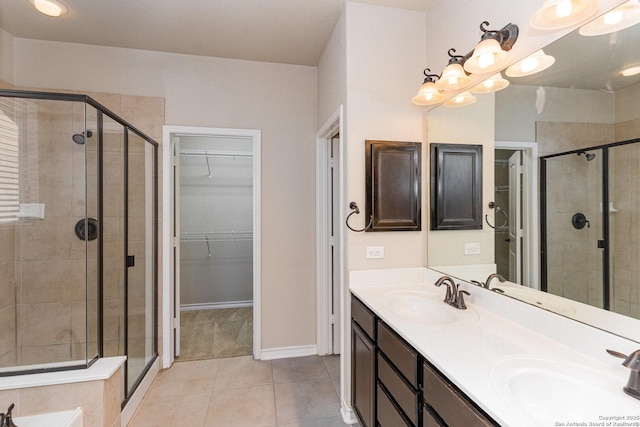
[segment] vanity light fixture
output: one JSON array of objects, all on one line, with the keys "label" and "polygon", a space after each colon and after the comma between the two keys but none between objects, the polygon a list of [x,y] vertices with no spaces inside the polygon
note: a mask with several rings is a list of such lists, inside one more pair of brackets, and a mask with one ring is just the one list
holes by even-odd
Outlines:
[{"label": "vanity light fixture", "polygon": [[492,76],[488,79],[474,86],[470,90],[470,92],[475,93],[489,93],[498,91],[503,89],[509,86],[510,82],[506,79],[503,78],[500,72]]},{"label": "vanity light fixture", "polygon": [[444,69],[439,80],[435,84],[439,90],[454,90],[466,88],[471,83],[471,79],[464,70],[463,66],[465,58],[462,56],[452,54],[457,51],[453,48],[448,51],[450,58],[447,66]]},{"label": "vanity light fixture", "polygon": [[51,17],[58,17],[66,13],[67,13],[67,9],[63,4],[56,0],[29,0],[36,9],[41,13]]},{"label": "vanity light fixture", "polygon": [[540,30],[557,30],[569,27],[584,21],[591,17],[598,11],[599,7],[597,0],[545,0],[543,6],[534,13],[530,20],[530,26],[535,29]]},{"label": "vanity light fixture", "polygon": [[431,70],[427,67],[423,72],[425,78],[416,96],[412,98],[412,102],[414,105],[423,106],[435,104],[443,100],[445,96],[437,89],[435,82],[439,76],[435,74],[427,74]]},{"label": "vanity light fixture", "polygon": [[455,97],[451,99],[444,103],[445,107],[455,108],[470,105],[476,102],[477,98],[472,94],[468,90],[459,94]]},{"label": "vanity light fixture", "polygon": [[607,13],[586,24],[579,29],[579,34],[586,36],[594,36],[612,33],[632,26],[640,22],[640,2],[637,0],[630,0]]},{"label": "vanity light fixture", "polygon": [[555,57],[545,54],[542,48],[526,58],[506,69],[506,75],[510,77],[522,77],[534,74],[549,68],[555,61]]},{"label": "vanity light fixture", "polygon": [[489,26],[489,22],[485,21],[480,24],[480,29],[483,33],[481,40],[475,48],[471,57],[464,62],[464,69],[470,73],[485,73],[494,72],[504,67],[507,63],[509,59],[508,51],[510,50],[517,39],[519,31],[517,25],[509,24],[500,30],[488,30],[484,27]]},{"label": "vanity light fixture", "polygon": [[633,65],[635,66],[630,66],[620,70],[618,73],[623,76],[628,77],[640,74],[640,65]]}]

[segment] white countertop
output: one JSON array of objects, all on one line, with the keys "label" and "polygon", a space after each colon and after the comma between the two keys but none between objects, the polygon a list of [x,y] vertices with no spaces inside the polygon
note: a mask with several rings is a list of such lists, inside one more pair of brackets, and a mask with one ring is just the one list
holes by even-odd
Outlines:
[{"label": "white countertop", "polygon": [[[605,348],[610,348],[627,354],[639,348],[639,344],[498,294],[462,282],[462,287],[472,294],[466,297],[468,310],[458,310],[442,302],[443,306],[455,311],[460,320],[450,324],[435,326],[407,318],[392,309],[389,300],[390,292],[407,291],[425,292],[443,299],[445,287],[437,288],[432,285],[442,274],[431,269],[404,269],[360,271],[350,273],[350,290],[399,334],[501,425],[518,427],[547,425],[556,427],[576,423],[587,425],[606,425],[609,421],[630,422],[629,426],[640,426],[640,405],[640,401],[625,394],[622,390],[629,376],[629,370],[621,365],[622,360],[605,354]],[[535,365],[537,360],[566,368],[566,375],[574,375],[576,381],[585,383],[579,395],[554,396],[554,385],[532,367],[528,373],[534,381],[528,383],[527,391],[537,396],[548,396],[550,404],[568,408],[562,417],[549,416],[540,424],[546,408],[534,408],[535,402],[524,405],[510,394],[510,377],[505,377],[501,368],[521,357]],[[590,393],[590,387],[596,384],[596,393]]]}]

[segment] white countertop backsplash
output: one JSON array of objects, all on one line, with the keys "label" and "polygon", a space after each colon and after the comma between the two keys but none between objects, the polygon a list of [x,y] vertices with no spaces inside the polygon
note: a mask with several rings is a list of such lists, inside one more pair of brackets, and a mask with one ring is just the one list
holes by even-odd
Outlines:
[{"label": "white countertop backsplash", "polygon": [[[505,426],[536,426],[541,425],[497,391],[501,388],[492,374],[496,362],[505,358],[521,355],[536,356],[570,363],[604,374],[604,387],[614,395],[621,408],[637,407],[637,413],[623,415],[640,415],[640,401],[626,395],[622,390],[629,376],[629,370],[621,365],[622,360],[611,356],[604,351],[608,348],[627,354],[640,348],[640,344],[547,311],[461,281],[455,281],[472,294],[465,297],[468,310],[460,310],[462,318],[470,320],[447,325],[433,326],[411,320],[392,311],[384,295],[389,292],[403,290],[428,292],[444,298],[445,287],[436,288],[433,284],[443,274],[426,268],[351,271],[350,276],[350,290],[381,318],[499,423]],[[621,413],[608,402],[607,407],[598,408],[600,396],[594,395],[592,400],[587,398],[584,404],[604,417]],[[558,419],[557,423],[570,422],[601,422],[592,412],[587,419],[575,419],[575,414],[567,414],[568,420]],[[545,387],[541,384],[539,392],[545,394]]]}]

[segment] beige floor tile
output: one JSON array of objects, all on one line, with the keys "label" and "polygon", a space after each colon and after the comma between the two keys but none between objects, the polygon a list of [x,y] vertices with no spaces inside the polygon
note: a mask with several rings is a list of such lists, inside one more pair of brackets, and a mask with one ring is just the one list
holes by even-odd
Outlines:
[{"label": "beige floor tile", "polygon": [[329,376],[321,358],[317,356],[311,356],[307,357],[303,357],[274,360],[272,362],[274,383],[278,383],[328,378]]},{"label": "beige floor tile", "polygon": [[252,356],[238,357],[219,359],[218,374],[215,381],[214,390],[232,389],[271,384],[273,383],[272,365],[270,361],[259,361],[253,360]]},{"label": "beige floor tile", "polygon": [[[283,424],[278,424],[278,427],[343,427],[349,425],[344,423],[343,418],[339,416],[337,417],[326,418],[315,420],[307,420],[300,422],[289,423]],[[354,427],[358,427],[357,423],[349,426]]]},{"label": "beige floor tile", "polygon": [[328,372],[330,377],[339,376],[340,374],[340,355],[331,355],[329,356],[322,356],[321,359],[325,366]]},{"label": "beige floor tile", "polygon": [[172,367],[161,372],[154,382],[149,394],[149,398],[201,393],[205,393],[212,392],[219,365],[219,359],[197,361],[181,362],[174,363]]},{"label": "beige floor tile", "polygon": [[132,427],[186,426],[193,427],[200,427],[205,425],[205,419],[210,398],[210,393],[169,396],[152,399],[145,399],[129,426]]},{"label": "beige floor tile", "polygon": [[274,385],[276,400],[277,419],[279,424],[290,422],[297,422],[332,417],[336,417],[340,415],[340,404],[338,396],[330,379],[284,383]]},{"label": "beige floor tile", "polygon": [[212,394],[207,414],[205,425],[207,427],[226,427],[230,426],[239,427],[263,427],[275,425],[276,418],[273,385],[265,385],[265,386],[226,390],[214,391]]}]

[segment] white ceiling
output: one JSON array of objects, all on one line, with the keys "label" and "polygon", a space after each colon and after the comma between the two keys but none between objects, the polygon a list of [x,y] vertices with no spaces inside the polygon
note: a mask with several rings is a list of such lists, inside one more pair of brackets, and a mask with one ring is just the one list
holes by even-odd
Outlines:
[{"label": "white ceiling", "polygon": [[[0,26],[15,37],[198,55],[206,56],[313,66],[317,65],[346,0],[94,0],[60,0],[68,9],[68,13],[61,18],[51,18],[37,12],[28,0],[0,0]],[[351,0],[355,2],[413,10],[426,11],[431,0]]]}]

